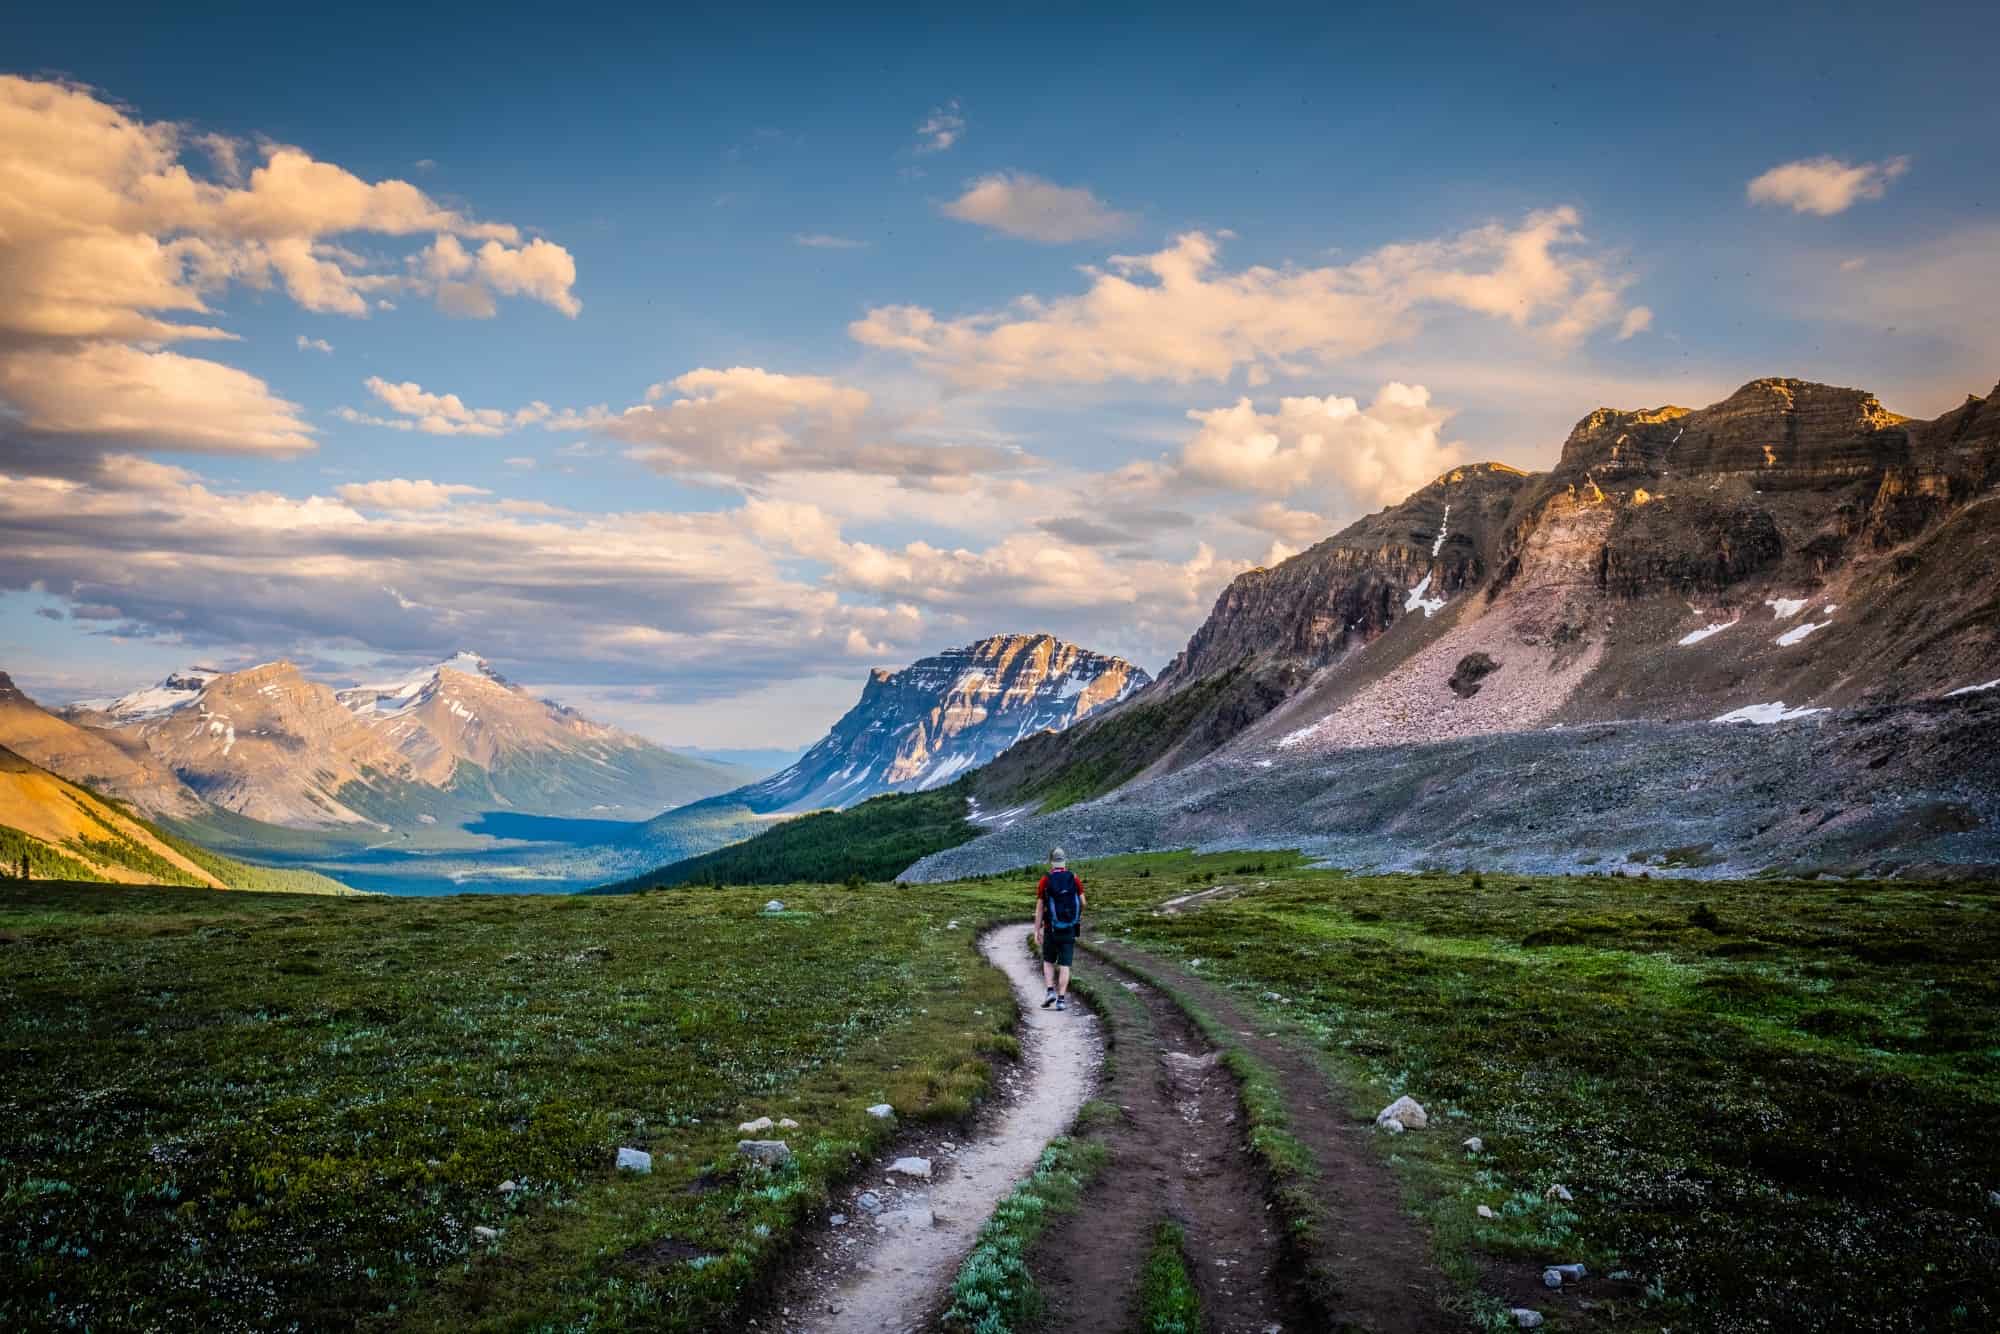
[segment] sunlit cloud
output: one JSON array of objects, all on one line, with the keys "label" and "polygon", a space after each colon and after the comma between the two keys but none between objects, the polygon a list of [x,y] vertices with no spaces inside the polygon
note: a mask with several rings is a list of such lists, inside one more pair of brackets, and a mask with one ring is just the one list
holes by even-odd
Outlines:
[{"label": "sunlit cloud", "polygon": [[1859,201],[1882,199],[1889,184],[1909,170],[1910,158],[1900,155],[1877,162],[1850,163],[1830,155],[1780,164],[1752,179],[1745,188],[1750,203],[1790,207],[1794,212],[1828,216],[1843,212]]}]

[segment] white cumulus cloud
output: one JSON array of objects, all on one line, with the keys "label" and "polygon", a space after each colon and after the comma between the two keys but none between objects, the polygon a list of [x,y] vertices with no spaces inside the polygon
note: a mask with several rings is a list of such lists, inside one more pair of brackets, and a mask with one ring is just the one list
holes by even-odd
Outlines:
[{"label": "white cumulus cloud", "polygon": [[1911,159],[1900,155],[1877,162],[1851,163],[1831,155],[1780,164],[1752,179],[1745,188],[1750,202],[1791,208],[1794,212],[1828,216],[1841,213],[1859,201],[1881,199],[1889,184],[1907,171]]}]

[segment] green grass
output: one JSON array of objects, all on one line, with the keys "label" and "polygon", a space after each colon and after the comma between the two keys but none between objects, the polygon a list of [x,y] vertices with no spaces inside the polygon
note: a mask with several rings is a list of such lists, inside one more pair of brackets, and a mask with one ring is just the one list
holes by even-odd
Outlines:
[{"label": "green grass", "polygon": [[[782,1258],[798,1226],[889,1132],[863,1109],[888,1100],[909,1120],[963,1117],[986,1090],[988,1053],[1011,1049],[1012,1002],[1005,984],[942,919],[966,905],[902,899],[895,890],[786,889],[789,913],[764,917],[762,891],[671,892],[618,898],[318,898],[28,883],[0,886],[0,1328],[376,1327],[405,1329],[724,1328]],[[761,1115],[795,1118],[793,1166],[777,1174],[742,1168],[734,1151],[737,1122]],[[614,1149],[629,1144],[655,1154],[650,1177],[614,1173]],[[503,1231],[494,1244],[473,1239],[478,1225]]]},{"label": "green grass", "polygon": [[[1091,893],[1092,927],[1167,957],[1238,994],[1241,1003],[1314,1044],[1366,1114],[1406,1091],[1431,1109],[1434,1129],[1385,1142],[1454,1275],[1469,1282],[1484,1255],[1584,1262],[1641,1276],[1653,1292],[1615,1317],[1639,1328],[1869,1327],[1952,1330],[2000,1325],[2000,1298],[1988,1280],[2000,1248],[2000,1215],[1985,1198],[2000,1181],[2000,1009],[2000,888],[1990,884],[1734,882],[1482,876],[1353,876],[1308,869],[1286,854],[1121,858],[1081,869]],[[1176,917],[1148,911],[1168,895],[1230,883],[1247,889]],[[1558,1181],[1576,1196],[1568,1207],[1543,1196]],[[1476,1133],[1487,1152],[1470,1158],[1458,1142]]]},{"label": "green grass", "polygon": [[1159,1225],[1139,1279],[1137,1332],[1141,1334],[1201,1334],[1202,1326],[1199,1298],[1189,1271],[1183,1229],[1169,1221]]},{"label": "green grass", "polygon": [[743,841],[592,892],[625,893],[644,888],[683,885],[764,885],[803,882],[886,881],[920,858],[969,841],[980,832],[966,818],[966,788],[963,781],[929,792],[880,796],[843,811],[818,812],[788,820]]},{"label": "green grass", "polygon": [[943,1325],[958,1334],[1008,1334],[1040,1311],[1040,1300],[1025,1258],[1034,1241],[1055,1218],[1075,1210],[1084,1188],[1101,1167],[1107,1152],[1101,1144],[1064,1137],[1051,1142],[1032,1173],[996,1209],[979,1231],[973,1247],[954,1279]]}]

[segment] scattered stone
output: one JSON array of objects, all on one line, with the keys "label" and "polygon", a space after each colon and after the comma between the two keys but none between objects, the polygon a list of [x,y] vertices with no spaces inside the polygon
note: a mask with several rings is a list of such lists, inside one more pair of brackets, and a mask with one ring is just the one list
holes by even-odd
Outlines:
[{"label": "scattered stone", "polygon": [[1397,1099],[1379,1113],[1376,1119],[1378,1124],[1391,1119],[1399,1121],[1404,1129],[1417,1130],[1426,1129],[1428,1122],[1428,1114],[1421,1104],[1406,1095]]},{"label": "scattered stone", "polygon": [[1989,1206],[1996,1208],[2000,1208],[2000,1189],[1989,1190],[1987,1194],[1987,1199]]},{"label": "scattered stone", "polygon": [[1512,1308],[1509,1313],[1519,1329],[1533,1329],[1541,1327],[1544,1322],[1544,1317],[1539,1311],[1525,1308]]},{"label": "scattered stone", "polygon": [[520,1188],[514,1180],[510,1179],[502,1182],[498,1188],[499,1192],[504,1195],[510,1195],[516,1192]]},{"label": "scattered stone", "polygon": [[780,1168],[790,1162],[792,1154],[787,1143],[779,1140],[746,1140],[738,1141],[737,1147],[739,1154],[765,1167]]},{"label": "scattered stone", "polygon": [[777,1123],[779,1128],[788,1129],[799,1129],[800,1123],[791,1118],[784,1118]]},{"label": "scattered stone", "polygon": [[738,1128],[740,1133],[752,1135],[774,1128],[774,1122],[767,1115],[740,1124]]},{"label": "scattered stone", "polygon": [[871,1117],[882,1120],[894,1119],[895,1111],[892,1105],[887,1103],[880,1103],[867,1108],[867,1114]]},{"label": "scattered stone", "polygon": [[1543,1270],[1542,1279],[1545,1286],[1552,1289],[1560,1289],[1564,1282],[1564,1276],[1558,1269],[1551,1267]]},{"label": "scattered stone", "polygon": [[956,930],[960,929],[960,922],[955,919],[948,922],[946,928],[948,930]]},{"label": "scattered stone", "polygon": [[764,906],[763,911],[768,914],[782,913],[787,908],[783,900],[771,899]]},{"label": "scattered stone", "polygon": [[857,1208],[872,1215],[880,1212],[883,1207],[883,1201],[875,1192],[869,1191],[863,1193],[857,1197],[855,1203]]},{"label": "scattered stone", "polygon": [[1261,995],[1264,1001],[1276,1003],[1282,1000],[1282,996],[1274,991],[1267,991]]},{"label": "scattered stone", "polygon": [[1550,1271],[1558,1274],[1565,1282],[1577,1282],[1587,1277],[1588,1272],[1586,1266],[1580,1263],[1569,1263],[1550,1266]]},{"label": "scattered stone", "polygon": [[837,1227],[846,1225],[847,1217],[844,1213],[835,1213],[830,1216],[829,1221],[831,1225]]},{"label": "scattered stone", "polygon": [[492,1227],[480,1225],[472,1229],[474,1238],[478,1241],[490,1244],[500,1240],[501,1231]]},{"label": "scattered stone", "polygon": [[649,1175],[652,1169],[652,1157],[650,1153],[629,1147],[620,1147],[617,1152],[616,1167],[620,1170]]},{"label": "scattered stone", "polygon": [[1549,1186],[1545,1192],[1545,1199],[1567,1203],[1572,1202],[1574,1197],[1567,1187],[1560,1183],[1554,1183]]},{"label": "scattered stone", "polygon": [[1492,1220],[1496,1218],[1494,1211],[1487,1205],[1482,1204],[1477,1207],[1476,1213],[1479,1218],[1487,1220]]},{"label": "scattered stone", "polygon": [[1378,1128],[1392,1135],[1399,1135],[1405,1133],[1406,1127],[1399,1119],[1392,1117],[1384,1117],[1375,1122]]},{"label": "scattered stone", "polygon": [[1477,1136],[1472,1136],[1463,1141],[1463,1147],[1469,1154],[1478,1154],[1484,1151],[1483,1140]]},{"label": "scattered stone", "polygon": [[426,1159],[426,1167],[433,1170],[440,1169],[443,1165],[442,1161],[434,1158]]},{"label": "scattered stone", "polygon": [[930,1160],[922,1157],[907,1156],[896,1159],[890,1166],[888,1170],[893,1173],[926,1179],[930,1178],[932,1166]]},{"label": "scattered stone", "polygon": [[916,1229],[934,1227],[936,1217],[929,1205],[917,1204],[879,1215],[877,1225],[884,1229],[907,1228]]}]

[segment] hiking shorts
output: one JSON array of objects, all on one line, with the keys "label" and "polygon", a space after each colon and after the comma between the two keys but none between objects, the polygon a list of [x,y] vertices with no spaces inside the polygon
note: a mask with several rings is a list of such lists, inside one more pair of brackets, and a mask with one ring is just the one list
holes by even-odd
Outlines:
[{"label": "hiking shorts", "polygon": [[1047,927],[1043,933],[1041,955],[1043,962],[1066,967],[1072,966],[1078,932],[1075,928],[1066,932]]}]

